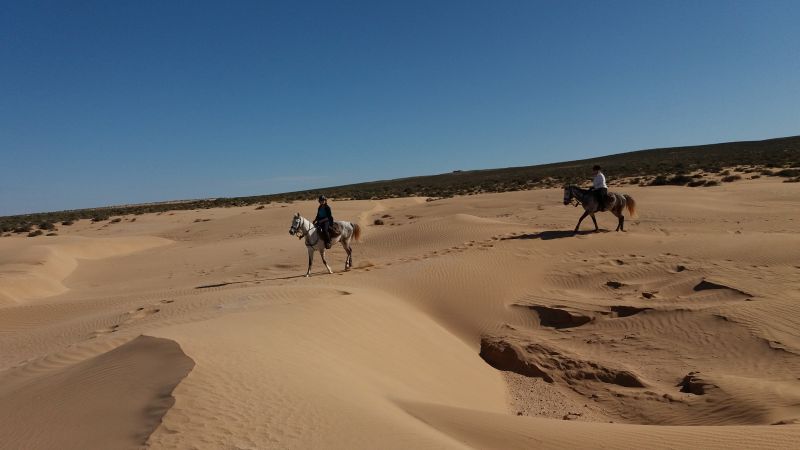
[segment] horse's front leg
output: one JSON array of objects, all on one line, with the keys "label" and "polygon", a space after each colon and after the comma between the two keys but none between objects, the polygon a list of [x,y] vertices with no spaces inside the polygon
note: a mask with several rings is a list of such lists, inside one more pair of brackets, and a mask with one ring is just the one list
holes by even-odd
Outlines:
[{"label": "horse's front leg", "polygon": [[324,248],[320,250],[321,257],[323,262],[327,269],[329,274],[332,274],[333,272],[329,265],[328,264],[325,258],[325,250]]},{"label": "horse's front leg", "polygon": [[624,228],[624,215],[620,214],[618,218],[619,218],[619,222],[618,224],[617,231],[625,231]]},{"label": "horse's front leg", "polygon": [[589,215],[589,211],[585,211],[580,218],[575,228],[574,233],[577,233],[581,224],[581,222]]},{"label": "horse's front leg", "polygon": [[595,228],[595,232],[599,231],[599,228],[596,219],[594,212],[593,214],[592,212],[591,217],[591,218],[594,224]]},{"label": "horse's front leg", "polygon": [[308,267],[307,272],[305,276],[308,277],[310,276],[310,273],[312,265],[313,260],[314,250],[311,246],[307,247],[308,251]]}]

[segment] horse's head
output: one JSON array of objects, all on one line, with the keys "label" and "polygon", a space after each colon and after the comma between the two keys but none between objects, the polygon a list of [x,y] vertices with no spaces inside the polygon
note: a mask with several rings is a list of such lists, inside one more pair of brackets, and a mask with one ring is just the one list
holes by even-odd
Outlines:
[{"label": "horse's head", "polygon": [[572,188],[569,184],[564,186],[564,191],[563,204],[565,205],[569,205],[572,199],[574,194],[573,193]]},{"label": "horse's head", "polygon": [[290,235],[296,235],[302,231],[301,228],[302,219],[300,213],[296,213],[294,217],[293,218],[291,226],[289,232]]}]

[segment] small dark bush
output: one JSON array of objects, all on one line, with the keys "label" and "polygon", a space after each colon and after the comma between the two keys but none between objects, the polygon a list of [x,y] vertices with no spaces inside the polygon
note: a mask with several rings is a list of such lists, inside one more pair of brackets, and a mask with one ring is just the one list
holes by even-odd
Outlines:
[{"label": "small dark bush", "polygon": [[265,206],[263,205],[259,205],[259,206],[254,209],[257,210],[261,210],[265,209]]},{"label": "small dark bush", "polygon": [[91,218],[92,223],[93,222],[99,222],[103,221],[108,220],[108,216],[102,215],[96,215]]},{"label": "small dark bush", "polygon": [[760,174],[766,176],[773,176],[774,174],[774,172],[773,171],[768,169],[763,169],[765,170],[761,170]]},{"label": "small dark bush", "polygon": [[718,181],[714,180],[707,180],[703,186],[705,187],[718,186],[720,183]]},{"label": "small dark bush", "polygon": [[75,223],[71,220],[65,220],[67,221],[62,221],[61,224],[63,226],[69,226],[74,224]]},{"label": "small dark bush", "polygon": [[706,180],[702,179],[697,179],[699,180],[694,180],[688,183],[688,186],[691,187],[697,187],[702,186],[705,184]]},{"label": "small dark bush", "polygon": [[784,180],[783,182],[786,183],[795,183],[800,182],[800,177],[797,177],[793,178],[789,178]]},{"label": "small dark bush", "polygon": [[54,230],[55,228],[54,224],[50,222],[48,222],[44,221],[46,222],[41,222],[38,226],[39,229],[44,230]]},{"label": "small dark bush", "polygon": [[43,231],[41,230],[36,230],[31,232],[26,236],[31,237],[35,237],[43,234]]},{"label": "small dark bush", "polygon": [[120,218],[116,218],[112,220],[111,219],[110,223],[117,223],[121,222],[122,219]]},{"label": "small dark bush", "polygon": [[685,185],[693,180],[692,179],[691,177],[684,175],[680,174],[672,177],[668,180],[668,184],[675,185]]},{"label": "small dark bush", "polygon": [[704,174],[702,173],[697,173],[690,176],[693,178],[703,178]]},{"label": "small dark bush", "polygon": [[14,228],[13,232],[16,233],[26,233],[31,231],[32,225],[33,224],[24,224]]},{"label": "small dark bush", "polygon": [[391,218],[392,216],[388,214],[385,214],[381,217],[384,218]]},{"label": "small dark bush", "polygon": [[379,219],[375,219],[374,221],[374,225],[383,225],[385,224],[383,220]]},{"label": "small dark bush", "polygon": [[730,175],[723,177],[721,181],[724,182],[728,183],[733,182],[739,180],[740,180],[743,178],[739,175]]},{"label": "small dark bush", "polygon": [[640,178],[636,177],[638,178],[634,178],[630,179],[628,183],[631,184],[639,184],[640,180]]},{"label": "small dark bush", "polygon": [[658,175],[652,180],[647,184],[650,186],[659,186],[668,185],[667,181],[668,181],[667,177],[663,175]]},{"label": "small dark bush", "polygon": [[796,177],[800,176],[800,169],[783,169],[773,174],[776,176],[791,178],[792,177]]},{"label": "small dark bush", "polygon": [[130,222],[135,222],[137,218],[135,217],[134,217],[130,219]]},{"label": "small dark bush", "polygon": [[759,175],[753,175],[749,178],[752,179],[758,179],[762,177]]},{"label": "small dark bush", "polygon": [[721,172],[720,171],[720,175],[725,176],[727,176],[731,174],[730,170],[725,170]]},{"label": "small dark bush", "polygon": [[53,232],[46,234],[46,236],[58,236],[58,233],[54,232]]}]

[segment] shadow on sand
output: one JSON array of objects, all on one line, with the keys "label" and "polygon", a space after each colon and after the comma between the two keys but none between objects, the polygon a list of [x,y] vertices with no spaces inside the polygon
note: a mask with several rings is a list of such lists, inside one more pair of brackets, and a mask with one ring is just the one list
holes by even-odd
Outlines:
[{"label": "shadow on sand", "polygon": [[[266,281],[288,280],[298,278],[304,278],[306,274],[301,274],[303,275],[298,275],[282,277],[268,278],[245,280],[228,282],[224,282],[213,284],[197,286],[193,289],[205,289],[212,288],[221,287],[229,285],[250,283]],[[329,273],[323,272],[327,275]],[[311,275],[314,276],[313,272]],[[320,273],[316,275],[323,274]]]},{"label": "shadow on sand", "polygon": [[533,239],[548,240],[566,238],[582,235],[588,235],[598,233],[608,233],[609,230],[601,229],[598,231],[586,231],[586,230],[575,233],[570,230],[553,230],[521,235],[502,238],[501,240],[526,240]]}]

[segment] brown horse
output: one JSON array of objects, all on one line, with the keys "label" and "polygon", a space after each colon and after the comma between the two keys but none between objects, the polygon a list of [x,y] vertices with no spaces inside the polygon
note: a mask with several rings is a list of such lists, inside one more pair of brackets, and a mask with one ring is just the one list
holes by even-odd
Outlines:
[{"label": "brown horse", "polygon": [[572,202],[582,205],[585,211],[579,220],[575,228],[574,233],[578,232],[581,223],[587,216],[591,216],[595,226],[595,231],[600,231],[595,216],[596,212],[608,211],[618,217],[618,224],[616,231],[624,231],[624,209],[627,208],[630,216],[634,216],[636,209],[636,203],[634,199],[627,194],[609,193],[604,209],[600,210],[598,201],[593,191],[586,189],[582,189],[573,185],[564,187],[564,205],[568,205]]}]

